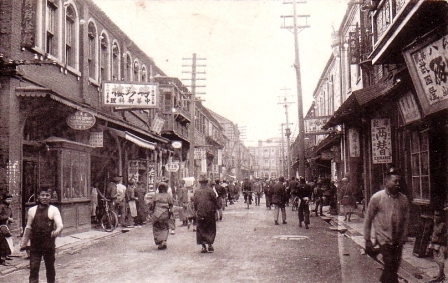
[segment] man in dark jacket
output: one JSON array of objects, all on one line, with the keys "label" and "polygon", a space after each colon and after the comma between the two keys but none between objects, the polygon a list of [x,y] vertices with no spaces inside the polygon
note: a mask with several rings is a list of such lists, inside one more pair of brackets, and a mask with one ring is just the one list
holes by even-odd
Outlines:
[{"label": "man in dark jacket", "polygon": [[220,222],[222,219],[223,215],[224,203],[226,191],[224,187],[220,184],[220,180],[218,179],[215,180],[215,185],[214,185],[216,193],[218,194],[217,200],[218,210],[218,215]]},{"label": "man in dark jacket", "polygon": [[298,183],[295,177],[293,176],[291,179],[291,181],[289,183],[290,192],[292,201],[292,210],[296,210],[298,204],[295,202],[294,201],[297,196],[298,198]]},{"label": "man in dark jacket", "polygon": [[302,222],[306,223],[305,224],[305,228],[308,229],[309,227],[310,221],[310,217],[309,202],[312,196],[313,190],[307,183],[306,185],[305,178],[303,177],[299,177],[299,182],[298,189],[297,193],[300,200],[300,203],[298,209],[299,227],[302,227]]},{"label": "man in dark jacket", "polygon": [[286,188],[284,184],[285,179],[282,175],[278,180],[273,187],[272,192],[272,205],[273,203],[275,208],[274,215],[274,221],[275,225],[279,225],[278,220],[279,214],[279,210],[281,210],[282,216],[282,222],[283,224],[287,224],[286,219],[286,212],[285,208],[286,196]]}]

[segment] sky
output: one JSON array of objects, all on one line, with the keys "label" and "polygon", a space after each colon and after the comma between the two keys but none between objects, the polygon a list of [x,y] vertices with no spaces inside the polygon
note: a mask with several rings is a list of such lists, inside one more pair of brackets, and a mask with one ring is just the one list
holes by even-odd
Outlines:
[{"label": "sky", "polygon": [[[281,136],[282,123],[290,122],[292,142],[298,134],[298,113],[296,73],[293,65],[295,61],[295,48],[293,30],[282,28],[284,21],[280,16],[293,14],[293,5],[277,0],[223,0],[219,1],[209,0],[93,0],[134,42],[142,50],[169,76],[181,79],[185,85],[190,85],[191,67],[181,67],[190,64],[194,52],[198,58],[206,59],[196,62],[206,67],[198,67],[197,71],[207,73],[196,77],[206,79],[197,81],[197,85],[205,85],[205,87],[197,88],[196,92],[205,92],[200,96],[206,107],[232,121],[240,127],[246,146],[255,146],[257,141]],[[297,15],[309,15],[309,18],[298,18],[298,25],[310,25],[310,28],[301,29],[298,36],[302,85],[303,113],[306,114],[313,100],[312,96],[325,66],[331,55],[331,33],[338,29],[347,7],[348,0],[308,0],[305,4],[297,4]],[[292,26],[291,17],[284,25]]]}]

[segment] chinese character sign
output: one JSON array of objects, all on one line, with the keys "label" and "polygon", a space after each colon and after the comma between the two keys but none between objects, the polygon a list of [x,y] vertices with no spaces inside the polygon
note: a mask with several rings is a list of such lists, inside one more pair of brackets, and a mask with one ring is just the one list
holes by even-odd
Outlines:
[{"label": "chinese character sign", "polygon": [[414,97],[411,92],[408,92],[408,93],[400,98],[399,97],[398,104],[402,114],[402,116],[406,124],[411,122],[416,121],[421,119],[421,115]]},{"label": "chinese character sign", "polygon": [[358,130],[354,128],[350,128],[348,131],[348,137],[350,153],[350,157],[360,157],[360,148],[359,135]]},{"label": "chinese character sign", "polygon": [[151,130],[156,133],[160,134],[163,128],[163,126],[165,122],[165,120],[161,118],[157,115],[156,115],[153,120],[152,123]]},{"label": "chinese character sign", "polygon": [[328,130],[323,130],[322,127],[327,123],[330,118],[329,116],[325,116],[325,117],[312,118],[308,118],[304,119],[304,122],[305,134],[319,134],[328,133]]},{"label": "chinese character sign", "polygon": [[125,107],[140,108],[153,108],[157,107],[157,84],[141,83],[106,82],[103,85],[103,102],[105,106]]},{"label": "chinese character sign", "polygon": [[373,164],[392,163],[392,153],[391,130],[390,119],[372,119],[371,122],[372,154]]},{"label": "chinese character sign", "polygon": [[194,159],[204,159],[206,158],[206,154],[205,149],[197,148],[196,148],[194,150]]},{"label": "chinese character sign", "polygon": [[438,29],[415,42],[404,50],[405,59],[413,81],[424,115],[427,115],[447,108],[448,104],[448,36],[445,29]]}]

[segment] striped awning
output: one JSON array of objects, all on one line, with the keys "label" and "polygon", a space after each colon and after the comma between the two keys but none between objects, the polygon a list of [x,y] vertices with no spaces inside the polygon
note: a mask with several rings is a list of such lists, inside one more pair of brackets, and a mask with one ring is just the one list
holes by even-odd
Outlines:
[{"label": "striped awning", "polygon": [[155,150],[156,144],[150,142],[144,139],[130,133],[126,131],[121,131],[116,129],[110,128],[108,128],[109,131],[139,146],[143,148],[152,149],[150,150]]}]

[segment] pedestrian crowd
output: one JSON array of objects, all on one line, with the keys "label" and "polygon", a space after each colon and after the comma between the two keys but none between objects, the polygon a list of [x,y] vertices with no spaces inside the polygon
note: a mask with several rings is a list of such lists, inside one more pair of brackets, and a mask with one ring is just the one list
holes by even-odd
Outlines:
[{"label": "pedestrian crowd", "polygon": [[[273,210],[274,225],[282,224],[286,224],[286,207],[291,206],[292,211],[297,211],[298,228],[309,229],[311,212],[318,216],[323,216],[323,205],[329,205],[329,215],[344,215],[344,221],[351,221],[351,217],[358,205],[348,172],[340,182],[333,182],[325,178],[306,181],[304,177],[293,177],[288,181],[284,177],[265,179],[261,178],[245,179],[241,182],[216,179],[212,181],[202,174],[192,186],[187,186],[185,180],[180,180],[179,188],[171,187],[167,179],[162,179],[156,186],[155,192],[149,196],[142,182],[129,182],[127,187],[123,185],[121,176],[112,177],[103,194],[95,182],[92,188],[92,220],[98,219],[100,200],[111,202],[111,207],[118,216],[119,224],[125,229],[138,225],[145,225],[148,218],[152,226],[154,242],[159,250],[166,250],[169,234],[175,234],[175,219],[177,215],[183,226],[196,232],[196,244],[201,246],[201,253],[213,253],[218,221],[223,221],[225,208],[238,202],[241,193],[248,210],[254,200],[256,206],[260,206],[260,200],[264,195],[266,202],[266,209]],[[384,266],[380,279],[383,283],[398,283],[398,273],[404,244],[407,240],[409,221],[409,205],[407,197],[401,192],[402,182],[399,170],[392,166],[386,171],[383,183],[383,189],[373,194],[369,201],[364,222],[365,253],[373,257],[381,252]],[[52,190],[47,187],[41,187],[37,197],[36,205],[28,210],[27,221],[19,249],[28,251],[30,262],[30,271],[29,282],[38,282],[40,265],[43,258],[45,264],[47,282],[55,282],[55,238],[61,234],[63,227],[61,215],[57,207],[50,204]],[[448,233],[443,209],[435,208],[433,217],[434,221],[427,252],[432,255],[439,271],[430,283],[445,281],[444,264],[446,256]],[[10,206],[13,196],[5,192],[0,205],[0,264],[7,264],[13,249],[11,234],[9,227],[14,220]],[[310,208],[314,203],[314,211]]]}]

